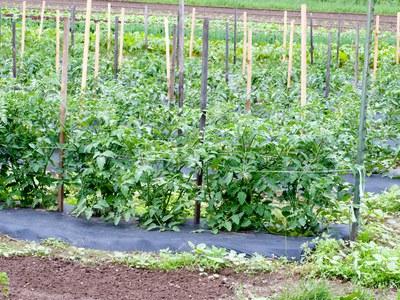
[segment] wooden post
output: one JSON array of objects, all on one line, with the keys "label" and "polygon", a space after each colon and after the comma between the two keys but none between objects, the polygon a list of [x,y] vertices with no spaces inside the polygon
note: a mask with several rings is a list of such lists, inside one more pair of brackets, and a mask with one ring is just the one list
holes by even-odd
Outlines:
[{"label": "wooden post", "polygon": [[248,44],[247,56],[248,54],[247,61],[247,80],[246,99],[246,111],[249,112],[251,111],[251,102],[252,82],[252,33],[251,29],[249,29],[248,34],[248,41],[247,46]]},{"label": "wooden post", "polygon": [[313,31],[313,23],[312,12],[310,15],[310,63],[311,65],[314,64],[314,48]]},{"label": "wooden post", "polygon": [[[168,17],[164,17],[164,22],[165,40],[166,58],[166,69],[167,85],[167,89],[169,88],[170,82],[170,43],[169,26]],[[169,97],[169,92],[168,95]]]},{"label": "wooden post", "polygon": [[337,41],[336,58],[336,66],[339,67],[340,67],[340,54],[341,38],[341,20],[339,20],[338,23],[337,37]]},{"label": "wooden post", "polygon": [[328,34],[328,45],[327,56],[326,75],[325,86],[324,97],[327,98],[329,97],[330,91],[330,79],[331,67],[332,49],[332,44],[331,46],[332,40],[332,34],[330,31]]},{"label": "wooden post", "polygon": [[225,80],[228,85],[229,81],[229,21],[227,21],[226,24],[226,28],[225,39],[226,43],[225,52]]},{"label": "wooden post", "polygon": [[302,5],[301,6],[301,103],[300,101],[301,106],[305,106],[307,102],[307,47],[307,18],[306,5],[304,4]]},{"label": "wooden post", "polygon": [[55,69],[57,76],[59,75],[59,71],[60,55],[60,33],[59,29],[60,23],[60,12],[58,9],[56,12],[56,39],[55,64]]},{"label": "wooden post", "polygon": [[185,21],[184,12],[184,0],[180,0],[179,10],[178,31],[178,55],[179,77],[179,87],[178,89],[179,101],[178,105],[181,110],[183,108],[184,98],[184,19]]},{"label": "wooden post", "polygon": [[177,56],[178,48],[177,50],[178,44],[178,30],[176,24],[173,28],[173,43],[171,59],[170,76],[170,81],[168,89],[168,98],[171,103],[175,98],[175,70],[176,66]]},{"label": "wooden post", "polygon": [[71,49],[74,48],[75,40],[75,27],[76,11],[76,7],[74,4],[71,9],[70,18],[71,16],[70,25],[71,41],[70,45]]},{"label": "wooden post", "polygon": [[94,71],[94,78],[97,79],[99,74],[99,65],[100,47],[100,40],[101,36],[100,27],[100,22],[96,22],[95,33],[95,52]]},{"label": "wooden post", "polygon": [[247,30],[248,32],[247,25],[247,12],[244,12],[243,15],[243,52],[242,69],[242,73],[244,77],[246,69],[247,53],[246,55],[247,47],[246,43],[247,41]]},{"label": "wooden post", "polygon": [[290,26],[289,48],[289,57],[288,64],[287,83],[287,88],[289,89],[291,86],[292,69],[293,63],[293,45],[295,25],[294,20],[292,20]]},{"label": "wooden post", "polygon": [[61,95],[60,112],[60,127],[59,142],[61,147],[60,150],[59,168],[61,172],[60,173],[60,179],[61,181],[58,192],[58,211],[63,213],[64,207],[64,182],[63,184],[64,176],[64,149],[63,149],[65,142],[65,126],[67,107],[67,94],[68,72],[68,53],[69,43],[68,39],[69,35],[69,22],[67,17],[65,17],[64,20],[63,46],[62,65],[61,86],[61,90],[60,97]]},{"label": "wooden post", "polygon": [[355,54],[354,73],[354,84],[356,88],[358,86],[359,68],[359,48],[360,32],[359,23],[357,23],[355,47]]},{"label": "wooden post", "polygon": [[233,61],[234,65],[236,65],[237,57],[237,9],[235,9],[234,20],[234,56]]},{"label": "wooden post", "polygon": [[195,34],[196,15],[196,10],[194,7],[192,10],[192,17],[191,28],[191,32],[189,48],[189,57],[192,58],[193,56],[193,50]]},{"label": "wooden post", "polygon": [[107,51],[110,51],[111,43],[111,3],[108,3],[107,16]]},{"label": "wooden post", "polygon": [[23,1],[22,6],[22,15],[21,32],[21,50],[20,48],[21,61],[23,61],[22,59],[24,55],[25,43],[26,22],[26,1]]},{"label": "wooden post", "polygon": [[125,14],[125,8],[121,8],[121,26],[120,33],[119,50],[119,57],[118,64],[120,70],[123,62],[123,56],[124,38],[124,32]]},{"label": "wooden post", "polygon": [[379,45],[379,16],[376,16],[375,30],[374,35],[374,51],[373,70],[373,78],[376,79],[378,66]]},{"label": "wooden post", "polygon": [[287,51],[286,53],[287,45],[287,15],[287,11],[284,11],[283,26],[283,57],[283,61],[286,61]]},{"label": "wooden post", "polygon": [[118,42],[119,44],[119,39],[118,34],[119,36],[119,19],[117,15],[115,18],[114,38],[114,68],[113,66],[114,74],[114,78],[117,79],[118,77],[118,61],[119,63],[118,54],[119,49]]},{"label": "wooden post", "polygon": [[16,47],[16,23],[14,17],[12,20],[12,62],[13,60],[12,70],[13,78],[16,78],[17,76],[17,69],[16,52],[17,52]]},{"label": "wooden post", "polygon": [[90,34],[91,13],[92,5],[92,0],[87,0],[86,13],[85,25],[84,40],[83,56],[82,65],[82,73],[81,90],[82,92],[86,89],[87,81],[88,57],[89,56]]},{"label": "wooden post", "polygon": [[145,49],[149,48],[148,47],[148,6],[146,5],[144,9],[144,27],[145,39],[144,46],[145,44]]},{"label": "wooden post", "polygon": [[42,2],[41,9],[40,19],[39,32],[39,38],[40,40],[43,30],[44,15],[45,11],[46,1],[43,0]]},{"label": "wooden post", "polygon": [[400,62],[400,12],[398,12],[397,15],[397,26],[396,43],[396,64],[399,64]]},{"label": "wooden post", "polygon": [[[206,119],[207,107],[207,98],[208,76],[208,51],[209,45],[208,41],[209,29],[209,20],[205,18],[203,25],[203,34],[202,57],[202,70],[201,93],[201,104],[200,102],[201,115],[199,123],[200,137],[200,142],[204,144],[205,136]],[[195,202],[194,222],[196,225],[200,224],[201,208],[201,204],[199,200]],[[200,190],[203,184],[203,168],[197,173],[197,184]]]},{"label": "wooden post", "polygon": [[355,190],[353,202],[352,226],[351,230],[350,239],[354,241],[358,235],[360,220],[360,208],[362,196],[364,191],[362,189],[361,182],[365,179],[364,162],[364,158],[366,134],[366,122],[368,103],[369,70],[371,41],[374,7],[374,0],[369,0],[368,11],[368,16],[365,46],[364,55],[365,57],[364,62],[362,84],[362,90],[359,120],[358,145],[357,148],[357,160],[356,165],[359,169],[355,177],[355,183],[354,188]]}]

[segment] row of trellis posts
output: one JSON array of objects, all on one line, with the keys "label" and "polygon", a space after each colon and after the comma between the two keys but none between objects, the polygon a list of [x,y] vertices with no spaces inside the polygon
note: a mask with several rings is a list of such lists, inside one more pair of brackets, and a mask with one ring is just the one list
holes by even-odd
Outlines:
[{"label": "row of trellis posts", "polygon": [[[170,50],[169,20],[165,16],[164,21],[167,78],[168,100],[175,101],[175,69],[178,68],[178,106],[182,110],[184,101],[184,0],[180,0],[177,26],[174,26],[172,52]],[[69,44],[69,31],[71,35],[71,44],[74,45],[75,13],[75,7],[71,9],[70,19],[64,16],[63,44],[62,59],[60,60],[60,10],[56,10],[56,43],[55,66],[56,73],[60,74],[60,61],[62,62],[61,73],[61,94],[60,117],[61,128],[59,139],[60,145],[64,145],[65,141],[64,125],[66,118]],[[362,166],[363,162],[365,138],[365,125],[369,68],[370,38],[372,31],[374,0],[369,0],[369,8],[363,77],[357,166]],[[247,112],[251,112],[252,72],[253,57],[252,50],[252,30],[248,23],[247,13],[243,12],[243,41],[242,73],[246,78],[246,98],[245,107]],[[204,141],[204,134],[206,123],[207,96],[209,21],[206,17],[203,24],[201,96],[201,115],[199,124],[201,141]],[[301,9],[301,51],[300,106],[305,106],[307,102],[307,14],[306,5],[302,4]],[[288,18],[286,10],[283,14],[283,41],[282,46],[284,50],[282,61],[287,61],[287,87],[290,88],[292,84],[293,58],[293,43],[295,28],[294,20],[290,21],[289,43],[287,42],[288,28]],[[123,62],[125,9],[121,7],[121,15],[115,17],[114,42],[114,75],[116,79]],[[90,38],[90,31],[92,8],[92,0],[87,0],[82,65],[81,92],[85,91],[87,87],[88,65]],[[360,170],[360,176],[356,177],[355,193],[353,209],[356,219],[352,226],[352,238],[356,237],[359,224],[360,183],[362,175]],[[95,27],[94,79],[99,76],[99,65],[101,30],[100,22],[96,20]],[[374,37],[373,78],[377,76],[378,64],[379,28],[379,16],[376,16],[375,23]],[[20,57],[22,61],[25,49],[26,17],[26,1],[22,1]],[[328,32],[328,43],[325,96],[329,96],[331,56],[331,32]],[[189,58],[193,58],[196,20],[196,11],[193,7],[191,19],[189,50]],[[17,77],[16,40],[16,28],[14,18],[12,24],[12,33],[13,77]],[[229,82],[229,22],[226,23],[225,78]],[[395,59],[396,64],[400,64],[400,12],[397,16],[396,45]],[[111,3],[107,5],[107,50],[111,49]],[[357,24],[356,39],[355,66],[355,86],[358,82],[359,38],[359,27]],[[310,14],[310,62],[313,63],[314,46],[313,41],[313,20]],[[39,39],[43,32],[46,2],[43,0],[40,12]],[[236,54],[237,40],[237,13],[235,10],[234,23],[234,64],[237,60]],[[64,187],[61,183],[58,194],[58,210],[63,211],[64,193]],[[145,34],[145,48],[148,43],[148,10],[146,5],[144,22]],[[336,62],[339,66],[339,53],[341,28],[339,24],[337,35]],[[200,203],[196,201],[194,214],[196,224],[200,223]],[[202,169],[197,175],[197,183],[201,188],[203,176]],[[60,169],[63,170],[63,150],[60,148]],[[62,183],[63,176],[61,172],[60,177]]]}]

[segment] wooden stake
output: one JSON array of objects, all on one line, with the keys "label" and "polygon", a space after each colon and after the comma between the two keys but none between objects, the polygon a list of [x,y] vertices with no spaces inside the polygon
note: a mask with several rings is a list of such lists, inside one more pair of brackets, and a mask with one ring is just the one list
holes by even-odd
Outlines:
[{"label": "wooden stake", "polygon": [[22,6],[22,15],[21,32],[21,50],[20,48],[21,61],[23,61],[22,59],[24,55],[25,43],[26,22],[26,1],[23,1]]},{"label": "wooden stake", "polygon": [[101,37],[100,26],[100,22],[96,22],[95,33],[95,52],[94,71],[94,78],[97,79],[99,74],[99,65],[100,47],[100,41]]},{"label": "wooden stake", "polygon": [[356,88],[358,86],[359,68],[359,48],[360,34],[360,30],[358,22],[357,24],[356,35],[355,54],[354,73],[354,84]]},{"label": "wooden stake", "polygon": [[178,89],[179,101],[178,105],[181,110],[183,108],[184,98],[184,19],[185,21],[184,12],[184,0],[180,0],[179,10],[178,31],[178,55],[179,77],[179,85]]},{"label": "wooden stake", "polygon": [[121,24],[120,33],[119,50],[119,59],[118,64],[119,68],[121,68],[123,61],[123,56],[124,38],[124,32],[125,14],[125,8],[121,8]]},{"label": "wooden stake", "polygon": [[247,60],[247,82],[246,101],[246,111],[249,112],[251,111],[251,102],[252,82],[252,33],[251,29],[249,29],[248,34],[248,41],[247,46],[248,44],[247,55],[248,55]]},{"label": "wooden stake", "polygon": [[312,65],[314,62],[314,48],[313,31],[313,23],[312,12],[310,15],[310,64]]},{"label": "wooden stake", "polygon": [[59,176],[61,181],[58,192],[58,211],[63,213],[64,207],[64,185],[63,181],[64,177],[64,151],[63,147],[65,143],[65,127],[67,108],[67,94],[68,72],[68,53],[69,43],[68,39],[69,35],[69,23],[68,18],[64,17],[64,22],[63,45],[62,67],[61,84],[61,90],[60,97],[61,95],[60,112],[60,127],[59,142],[61,147],[60,150],[59,168],[61,171]]},{"label": "wooden stake", "polygon": [[236,65],[237,57],[237,9],[235,9],[234,20],[234,57],[233,61],[234,65]]},{"label": "wooden stake", "polygon": [[114,68],[113,66],[114,74],[114,78],[117,79],[118,77],[118,64],[119,60],[118,58],[119,44],[118,46],[119,40],[119,20],[118,16],[115,16],[114,38]]},{"label": "wooden stake", "polygon": [[144,46],[145,44],[145,49],[149,48],[148,47],[148,7],[146,4],[144,11],[144,27],[145,39]]},{"label": "wooden stake", "polygon": [[283,53],[284,51],[283,57],[283,61],[286,61],[287,51],[286,53],[287,45],[287,28],[288,30],[287,21],[287,11],[284,11],[283,26]]},{"label": "wooden stake", "polygon": [[332,44],[331,46],[332,40],[332,34],[330,31],[328,34],[328,43],[327,58],[326,73],[325,88],[324,97],[327,98],[329,97],[330,91],[330,83],[331,67],[332,49]]},{"label": "wooden stake", "polygon": [[40,18],[39,34],[39,38],[40,40],[43,30],[44,15],[45,11],[46,1],[42,1],[41,11]]},{"label": "wooden stake", "polygon": [[58,9],[56,12],[56,42],[55,61],[55,68],[57,76],[59,75],[59,71],[60,55],[60,33],[59,29],[60,23],[60,12]]},{"label": "wooden stake", "polygon": [[[200,102],[201,115],[199,123],[200,137],[200,142],[204,144],[205,136],[206,119],[207,107],[207,99],[208,77],[208,51],[209,45],[208,41],[209,31],[209,20],[205,18],[203,25],[203,35],[202,58],[202,70],[201,93],[201,104]],[[201,203],[198,201],[195,202],[194,223],[196,225],[200,224],[201,208]],[[197,184],[200,190],[203,184],[203,168],[197,173]]]},{"label": "wooden stake", "polygon": [[[166,57],[166,62],[167,88],[168,90],[170,83],[170,44],[169,25],[168,18],[166,17],[164,17],[164,23],[165,39]],[[169,97],[169,92],[168,95]]]},{"label": "wooden stake", "polygon": [[193,56],[193,50],[195,34],[196,15],[196,10],[194,7],[192,10],[192,15],[191,32],[190,40],[189,51],[189,57],[192,58]]},{"label": "wooden stake", "polygon": [[396,64],[399,64],[400,62],[400,12],[398,12],[397,15],[397,27],[396,44]]},{"label": "wooden stake", "polygon": [[246,70],[247,52],[246,54],[247,48],[247,44],[246,46],[247,38],[247,30],[248,32],[247,25],[247,12],[244,12],[243,15],[243,52],[242,69],[242,73],[244,77]]},{"label": "wooden stake", "polygon": [[293,63],[293,45],[295,25],[295,21],[293,20],[292,19],[290,26],[289,48],[289,57],[288,64],[287,83],[287,88],[289,89],[291,86],[292,69]]},{"label": "wooden stake", "polygon": [[301,100],[300,102],[301,106],[305,106],[307,102],[307,18],[306,5],[304,4],[302,5],[301,6]]},{"label": "wooden stake", "polygon": [[378,66],[379,45],[379,16],[376,16],[376,21],[375,26],[376,24],[374,35],[374,52],[373,69],[373,78],[376,79],[377,72]]},{"label": "wooden stake", "polygon": [[111,47],[111,3],[108,3],[107,14],[107,51],[109,51]]},{"label": "wooden stake", "polygon": [[178,26],[174,25],[173,30],[173,42],[171,59],[170,76],[170,81],[168,89],[168,98],[171,103],[175,98],[175,69],[177,60],[177,56],[178,48],[177,50],[178,44],[178,32],[177,27]]},{"label": "wooden stake", "polygon": [[229,81],[229,21],[227,21],[226,24],[226,30],[225,39],[226,43],[225,52],[225,80],[228,85]]},{"label": "wooden stake", "polygon": [[12,66],[12,70],[13,78],[16,78],[17,76],[17,68],[16,51],[17,53],[16,46],[16,23],[14,19],[12,19],[12,59],[13,63]]},{"label": "wooden stake", "polygon": [[89,56],[90,34],[91,13],[92,5],[92,0],[87,0],[86,13],[85,25],[84,40],[83,56],[82,65],[82,73],[81,90],[82,92],[86,89],[87,81],[88,57]]}]

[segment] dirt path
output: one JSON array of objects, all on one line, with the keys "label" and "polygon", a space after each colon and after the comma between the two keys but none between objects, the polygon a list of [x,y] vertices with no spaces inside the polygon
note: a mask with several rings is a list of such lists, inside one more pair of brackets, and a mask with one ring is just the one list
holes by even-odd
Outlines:
[{"label": "dirt path", "polygon": [[[348,27],[355,28],[359,23],[360,27],[365,26],[366,16],[362,14],[315,13],[314,13],[313,18],[315,26],[332,27],[336,27],[340,19],[344,27]],[[239,19],[244,11],[246,11],[250,20],[261,22],[266,22],[281,23],[283,19],[283,12],[275,10],[245,9],[247,10],[239,9],[237,11]],[[236,9],[228,8],[204,7],[196,7],[196,11],[199,17],[207,17],[216,19],[233,18]],[[79,11],[86,8],[86,0],[48,0],[46,5],[50,8],[55,9],[69,8],[75,5]],[[135,14],[143,14],[145,4],[126,1],[110,1],[115,12],[119,11],[121,7],[125,7],[128,13]],[[147,4],[151,15],[168,15],[177,13],[177,6],[164,4]],[[380,22],[382,30],[388,30],[395,31],[396,27],[396,16],[381,16]],[[107,1],[103,0],[95,0],[93,3],[93,9],[97,11],[105,11],[107,6]],[[0,5],[10,7],[17,7],[21,5],[21,1],[17,0],[0,0]],[[295,19],[298,24],[300,21],[300,12],[288,12],[288,19]],[[41,0],[30,0],[27,7],[36,8],[40,6]],[[185,13],[190,14],[192,7],[187,5]]]},{"label": "dirt path", "polygon": [[124,266],[108,265],[85,267],[79,264],[57,259],[30,257],[14,257],[12,258],[0,258],[0,270],[7,272],[10,279],[10,299],[19,300],[67,300],[78,299],[82,300],[149,299],[155,300],[164,299],[184,300],[189,299],[229,299],[233,298],[233,292],[222,276],[218,278],[211,278],[196,273],[183,270],[170,272],[133,269]]}]

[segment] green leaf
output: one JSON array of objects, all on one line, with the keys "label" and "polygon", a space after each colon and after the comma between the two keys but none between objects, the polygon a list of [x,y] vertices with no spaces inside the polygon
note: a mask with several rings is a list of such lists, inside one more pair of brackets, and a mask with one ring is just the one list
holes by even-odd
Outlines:
[{"label": "green leaf", "polygon": [[96,162],[99,169],[102,170],[103,170],[104,167],[106,162],[106,158],[102,156],[100,156],[96,158]]},{"label": "green leaf", "polygon": [[243,205],[246,201],[247,196],[246,193],[245,193],[241,191],[241,192],[238,193],[238,199],[240,204]]}]

